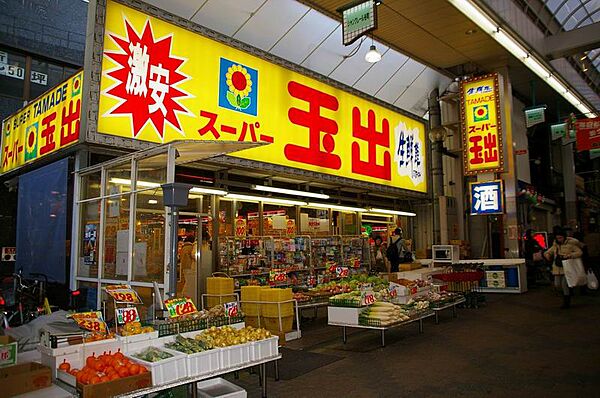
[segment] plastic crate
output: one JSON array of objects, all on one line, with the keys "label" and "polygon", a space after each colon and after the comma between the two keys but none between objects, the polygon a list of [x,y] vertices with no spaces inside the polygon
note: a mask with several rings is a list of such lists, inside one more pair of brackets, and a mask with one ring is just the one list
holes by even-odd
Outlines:
[{"label": "plastic crate", "polygon": [[152,341],[159,337],[159,332],[157,331],[147,333],[142,333],[137,335],[125,336],[117,336],[117,339],[122,342],[124,352],[127,353],[134,352],[138,352],[142,350],[147,347],[152,345]]},{"label": "plastic crate", "polygon": [[41,364],[47,366],[51,369],[52,376],[53,380],[57,378],[57,370],[59,365],[65,360],[71,364],[75,368],[80,368],[83,361],[83,344],[77,344],[79,345],[66,346],[53,349],[39,345],[38,348],[41,354]]},{"label": "plastic crate", "polygon": [[365,306],[360,304],[360,300],[340,299],[333,298],[329,298],[329,304],[332,306],[340,307],[353,308],[360,308]]},{"label": "plastic crate", "polygon": [[160,348],[168,352],[179,355],[184,355],[185,359],[187,376],[191,377],[204,375],[218,371],[221,367],[221,357],[219,349],[214,349],[192,354],[186,354],[176,350],[167,348]]},{"label": "plastic crate", "polygon": [[281,330],[280,328],[279,317],[260,317],[261,328],[262,327],[272,332],[278,333],[281,332],[286,333],[292,331],[294,317],[291,315],[289,316],[281,317]]},{"label": "plastic crate", "polygon": [[217,350],[219,350],[221,369],[227,369],[241,365],[250,361],[250,353],[251,343],[246,343],[228,347],[224,347]]},{"label": "plastic crate", "polygon": [[[171,382],[182,378],[187,377],[187,370],[185,354],[169,352],[174,356],[157,362],[148,362],[128,354],[125,356],[130,359],[146,367],[151,372],[153,385],[156,386]],[[161,350],[167,351],[167,349],[160,347]]]},{"label": "plastic crate", "polygon": [[250,361],[257,361],[265,358],[269,358],[278,355],[278,350],[279,336],[274,336],[267,339],[256,341],[250,343]]},{"label": "plastic crate", "polygon": [[203,398],[247,398],[247,392],[240,387],[228,381],[221,378],[215,378],[197,383],[198,397]]}]

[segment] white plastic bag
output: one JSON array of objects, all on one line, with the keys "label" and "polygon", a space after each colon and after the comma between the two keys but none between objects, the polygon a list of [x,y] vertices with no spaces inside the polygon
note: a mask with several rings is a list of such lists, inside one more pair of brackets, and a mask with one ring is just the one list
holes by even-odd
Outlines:
[{"label": "white plastic bag", "polygon": [[599,285],[598,280],[596,276],[592,270],[590,269],[587,274],[587,285],[588,289],[593,290],[597,290]]},{"label": "white plastic bag", "polygon": [[581,258],[577,258],[575,259],[566,259],[562,260],[563,269],[567,283],[570,288],[578,286],[582,286],[587,284],[587,276]]}]

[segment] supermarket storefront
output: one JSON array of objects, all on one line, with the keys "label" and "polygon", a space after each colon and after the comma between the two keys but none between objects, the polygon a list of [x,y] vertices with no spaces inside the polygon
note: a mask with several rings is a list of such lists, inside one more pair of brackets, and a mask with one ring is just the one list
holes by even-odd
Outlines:
[{"label": "supermarket storefront", "polygon": [[[287,266],[328,269],[331,263],[355,262],[363,254],[350,252],[365,241],[361,236],[386,233],[400,224],[411,237],[411,203],[428,201],[428,150],[424,120],[306,70],[170,15],[169,22],[159,18],[157,9],[136,3],[110,1],[96,3],[96,26],[88,44],[83,76],[82,116],[76,169],[71,255],[71,288],[86,288],[89,305],[101,303],[103,286],[127,280],[150,304],[154,281],[160,289],[168,290],[168,254],[171,243],[179,245],[180,263],[178,278],[181,293],[199,298],[204,278],[217,270],[233,274],[255,274],[253,279],[268,283],[268,265],[289,271]],[[163,202],[161,184],[180,181],[193,185],[187,207],[181,210],[178,226],[179,242],[171,242],[166,229],[172,219]],[[322,251],[340,251],[340,260],[317,263],[313,251],[306,249],[308,241],[311,247],[335,246]],[[234,143],[265,144],[226,155],[231,149],[216,150],[215,143]],[[137,151],[176,141],[196,142],[184,148],[178,144],[116,159],[116,154]],[[325,271],[288,274],[288,278],[317,278]],[[115,158],[99,164],[80,154],[86,152],[101,160]],[[271,256],[257,264],[253,257]],[[291,258],[286,258],[285,251],[297,253]],[[187,152],[195,154],[185,161]]]}]

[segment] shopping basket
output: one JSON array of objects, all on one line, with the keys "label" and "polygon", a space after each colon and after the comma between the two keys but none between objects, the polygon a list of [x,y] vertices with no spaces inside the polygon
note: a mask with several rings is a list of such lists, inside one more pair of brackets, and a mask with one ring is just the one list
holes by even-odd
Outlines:
[{"label": "shopping basket", "polygon": [[480,291],[480,285],[485,275],[482,269],[483,263],[458,263],[452,265],[448,272],[434,275],[433,278],[447,283],[446,290],[450,292],[459,293],[464,295],[466,301],[464,306],[472,308],[478,308],[481,303],[485,302],[485,298]]}]

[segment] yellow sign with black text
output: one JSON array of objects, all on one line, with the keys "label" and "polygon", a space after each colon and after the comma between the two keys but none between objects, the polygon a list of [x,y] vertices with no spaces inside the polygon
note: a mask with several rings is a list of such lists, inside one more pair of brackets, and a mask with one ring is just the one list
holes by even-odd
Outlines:
[{"label": "yellow sign with black text", "polygon": [[463,136],[463,155],[465,175],[474,175],[479,173],[498,172],[503,172],[503,152],[499,86],[497,73],[461,82],[460,96],[461,102],[461,112]]},{"label": "yellow sign with black text", "polygon": [[98,127],[99,133],[159,143],[181,140],[224,140],[266,142],[271,145],[245,150],[232,156],[421,192],[427,192],[425,123],[362,98],[208,38],[109,0],[107,4],[103,55]]},{"label": "yellow sign with black text", "polygon": [[83,78],[83,73],[81,71],[38,98],[19,111],[4,120],[2,126],[2,138],[1,173],[5,173],[78,142],[80,131],[81,102]]}]

